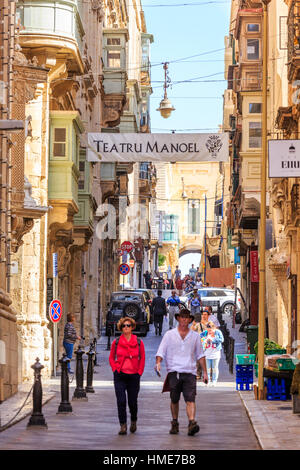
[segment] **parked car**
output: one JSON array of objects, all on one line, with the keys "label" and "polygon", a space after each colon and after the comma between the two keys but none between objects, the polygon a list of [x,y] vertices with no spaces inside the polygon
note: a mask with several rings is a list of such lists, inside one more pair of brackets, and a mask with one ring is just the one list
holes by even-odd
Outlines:
[{"label": "parked car", "polygon": [[153,322],[153,315],[152,306],[152,302],[155,297],[155,295],[153,291],[151,289],[141,288],[133,289],[135,288],[129,288],[131,289],[126,289],[126,291],[142,292],[145,294],[147,302],[149,306],[150,310],[150,322],[148,323],[152,324]]},{"label": "parked car", "polygon": [[108,305],[108,309],[106,317],[106,336],[108,333],[109,329],[117,334],[120,334],[116,328],[118,321],[123,317],[129,317],[134,319],[136,323],[136,327],[135,332],[142,336],[146,336],[149,329],[150,317],[150,308],[146,296],[144,292],[130,291],[118,291],[111,294],[110,302]]},{"label": "parked car", "polygon": [[[217,306],[216,302],[219,301],[222,314],[223,313],[232,313],[234,308],[235,296],[235,290],[225,288],[209,287],[198,288],[198,292],[200,296],[204,306],[212,305],[213,312],[217,312]],[[189,293],[188,295],[182,296],[180,298],[181,302],[185,303],[188,307],[188,302],[193,293]],[[239,294],[237,294],[236,301],[236,311],[239,312],[241,308],[241,299]]]}]

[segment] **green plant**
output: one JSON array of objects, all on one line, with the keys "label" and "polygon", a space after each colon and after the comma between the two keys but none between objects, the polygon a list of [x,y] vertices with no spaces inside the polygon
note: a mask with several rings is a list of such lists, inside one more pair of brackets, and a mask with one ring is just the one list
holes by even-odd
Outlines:
[{"label": "green plant", "polygon": [[[268,350],[281,349],[283,348],[275,342],[267,338],[265,338],[264,343],[264,350],[265,354]],[[254,346],[254,349],[257,356],[258,353],[258,342],[256,342]]]},{"label": "green plant", "polygon": [[164,264],[166,260],[166,256],[162,254],[159,254],[158,257],[158,265],[159,267],[164,265]]}]

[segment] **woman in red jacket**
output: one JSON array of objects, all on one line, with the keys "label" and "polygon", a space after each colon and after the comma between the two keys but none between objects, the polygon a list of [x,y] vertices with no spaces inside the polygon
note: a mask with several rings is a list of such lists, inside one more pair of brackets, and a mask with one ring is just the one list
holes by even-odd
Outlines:
[{"label": "woman in red jacket", "polygon": [[127,434],[126,394],[127,390],[128,404],[131,416],[131,423],[130,430],[133,434],[136,430],[137,416],[138,407],[137,402],[140,385],[140,378],[143,373],[145,364],[145,351],[143,342],[136,337],[132,332],[136,325],[134,319],[126,317],[120,319],[117,325],[117,329],[122,332],[120,337],[112,342],[109,360],[114,376],[114,385],[117,402],[119,422],[121,427],[119,433],[121,435]]}]

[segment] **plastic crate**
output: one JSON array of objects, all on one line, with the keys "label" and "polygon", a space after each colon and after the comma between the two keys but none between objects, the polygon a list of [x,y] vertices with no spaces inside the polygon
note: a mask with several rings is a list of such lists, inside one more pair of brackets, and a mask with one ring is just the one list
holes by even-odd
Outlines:
[{"label": "plastic crate", "polygon": [[254,364],[255,362],[255,354],[236,354],[236,363],[240,365],[247,365]]},{"label": "plastic crate", "polygon": [[286,349],[271,349],[273,350],[269,350],[265,351],[266,356],[267,355],[282,354],[286,354]]},{"label": "plastic crate", "polygon": [[252,364],[246,365],[241,365],[237,364],[236,367],[236,375],[243,376],[243,375],[247,376],[248,375],[252,376],[253,374],[253,366]]},{"label": "plastic crate", "polygon": [[277,361],[276,361],[278,365],[279,370],[294,370],[296,366],[296,365],[291,358],[279,358],[281,359],[277,359]]},{"label": "plastic crate", "polygon": [[274,400],[285,401],[290,398],[289,394],[286,390],[286,386],[285,379],[275,379],[269,378],[267,382],[267,400]]},{"label": "plastic crate", "polygon": [[253,382],[251,383],[236,383],[236,390],[241,391],[249,391],[253,390]]}]

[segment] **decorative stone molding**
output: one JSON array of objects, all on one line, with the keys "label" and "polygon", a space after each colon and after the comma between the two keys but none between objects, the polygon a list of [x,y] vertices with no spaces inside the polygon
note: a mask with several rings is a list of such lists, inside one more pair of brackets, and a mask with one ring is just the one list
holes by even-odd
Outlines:
[{"label": "decorative stone molding", "polygon": [[120,120],[124,107],[126,103],[126,97],[121,94],[111,94],[109,95],[104,95],[103,98],[103,127],[114,127],[120,124]]},{"label": "decorative stone molding", "polygon": [[12,301],[9,296],[4,290],[0,288],[0,317],[6,319],[10,321],[15,322],[17,321],[17,313],[11,305]]}]

